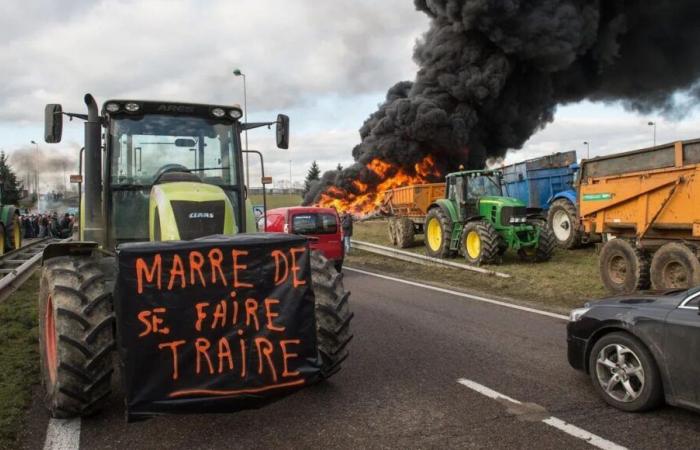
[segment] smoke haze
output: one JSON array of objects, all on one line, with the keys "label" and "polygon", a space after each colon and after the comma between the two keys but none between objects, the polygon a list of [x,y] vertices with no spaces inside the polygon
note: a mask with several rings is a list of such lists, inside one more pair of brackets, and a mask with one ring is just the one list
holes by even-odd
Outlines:
[{"label": "smoke haze", "polygon": [[644,113],[658,111],[669,117],[681,116],[700,99],[700,25],[700,8],[695,0],[654,1],[634,0],[415,0],[415,8],[431,17],[430,28],[416,44],[413,57],[419,68],[414,81],[402,81],[390,88],[385,100],[360,128],[361,142],[352,151],[355,164],[341,172],[327,171],[305,198],[305,203],[314,203],[331,184],[350,194],[362,194],[352,182],[359,179],[372,190],[382,180],[364,166],[376,157],[407,171],[428,155],[433,155],[440,172],[455,170],[461,163],[470,168],[482,168],[488,159],[503,158],[508,150],[520,149],[530,136],[552,121],[557,105],[589,99],[603,102],[620,101],[626,108]]}]

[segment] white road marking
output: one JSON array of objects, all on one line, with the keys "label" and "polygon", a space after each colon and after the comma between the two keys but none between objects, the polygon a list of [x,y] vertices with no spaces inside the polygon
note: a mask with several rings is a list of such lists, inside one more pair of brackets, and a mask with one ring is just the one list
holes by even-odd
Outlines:
[{"label": "white road marking", "polygon": [[359,269],[348,267],[343,267],[343,269],[396,282],[413,286],[420,287],[425,289],[448,294],[472,300],[496,305],[537,314],[545,316],[568,321],[568,316],[538,309],[514,304],[487,298],[471,294],[468,294],[452,290],[433,286],[380,274],[375,273]]},{"label": "white road marking", "polygon": [[46,438],[44,446],[44,450],[78,450],[80,442],[80,432],[81,422],[80,418],[70,419],[58,419],[50,418],[46,433]]},{"label": "white road marking", "polygon": [[[551,416],[540,421],[568,434],[571,436],[585,441],[592,446],[605,450],[626,450],[626,448],[564,421],[555,417]],[[456,381],[459,383],[487,397],[497,400],[505,400],[517,404],[521,404],[521,402],[491,389],[485,386],[470,380],[462,378]]]}]

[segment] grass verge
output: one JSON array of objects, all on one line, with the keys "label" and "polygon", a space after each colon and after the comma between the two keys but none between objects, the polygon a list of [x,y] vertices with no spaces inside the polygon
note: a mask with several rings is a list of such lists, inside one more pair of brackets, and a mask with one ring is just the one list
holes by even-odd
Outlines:
[{"label": "grass verge", "polygon": [[[459,269],[440,266],[411,264],[390,258],[365,252],[353,251],[345,259],[349,266],[362,267],[412,280],[421,280],[436,284],[508,299],[512,299],[554,311],[563,312],[571,308],[579,306],[589,299],[605,296],[606,292],[600,280],[598,269],[598,259],[593,247],[574,250],[557,249],[550,261],[543,263],[527,263],[520,260],[513,251],[507,252],[501,265],[484,265],[485,268],[510,274],[512,278],[500,278]],[[353,238],[359,240],[390,246],[388,238],[386,222],[380,220],[356,223],[354,229]],[[424,254],[422,236],[417,236],[416,246],[406,250]]]},{"label": "grass verge", "polygon": [[[270,209],[281,207],[294,206],[298,206],[302,203],[302,199],[299,195],[293,194],[267,194],[267,208]],[[263,197],[260,193],[260,195],[250,195],[250,200],[253,205],[263,205]]]},{"label": "grass verge", "polygon": [[34,275],[17,291],[0,304],[0,406],[0,448],[14,448],[18,446],[17,438],[27,407],[31,400],[32,386],[39,381],[37,301],[37,295],[39,280],[38,275]]}]

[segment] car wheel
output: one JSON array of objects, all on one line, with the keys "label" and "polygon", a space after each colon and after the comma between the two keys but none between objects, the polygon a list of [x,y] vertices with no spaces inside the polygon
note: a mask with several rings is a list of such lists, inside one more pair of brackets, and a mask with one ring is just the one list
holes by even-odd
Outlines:
[{"label": "car wheel", "polygon": [[589,371],[594,387],[602,398],[609,404],[619,409],[630,412],[639,412],[651,409],[659,405],[663,398],[662,386],[659,371],[651,354],[644,344],[632,335],[620,332],[604,335],[592,348],[589,359]]}]

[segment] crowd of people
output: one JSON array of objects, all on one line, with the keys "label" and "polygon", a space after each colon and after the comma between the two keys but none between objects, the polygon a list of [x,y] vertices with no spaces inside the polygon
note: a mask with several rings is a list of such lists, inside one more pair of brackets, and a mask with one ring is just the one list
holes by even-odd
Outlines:
[{"label": "crowd of people", "polygon": [[25,214],[20,216],[21,220],[21,226],[23,238],[39,238],[50,237],[63,239],[71,236],[72,234],[75,221],[75,216],[66,212],[60,219],[57,212],[45,213],[39,213],[31,214],[25,211]]}]

